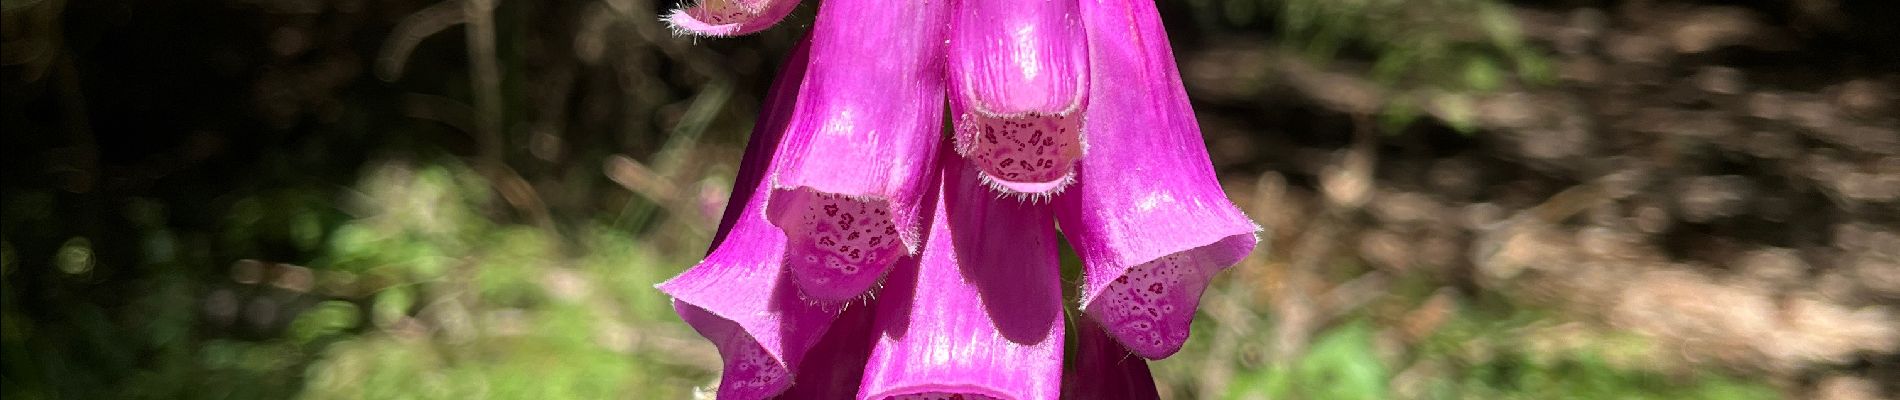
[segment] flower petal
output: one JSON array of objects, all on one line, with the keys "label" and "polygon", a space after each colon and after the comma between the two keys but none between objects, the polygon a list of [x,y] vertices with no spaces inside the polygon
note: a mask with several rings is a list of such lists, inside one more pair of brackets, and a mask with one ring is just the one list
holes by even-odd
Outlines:
[{"label": "flower petal", "polygon": [[819,400],[848,399],[856,396],[874,338],[875,299],[867,305],[853,304],[837,318],[825,335],[799,364],[797,380],[792,387],[777,398],[781,400]]},{"label": "flower petal", "polygon": [[802,301],[781,268],[785,239],[762,215],[766,197],[765,172],[770,166],[773,150],[778,147],[806,64],[806,40],[794,50],[773,88],[749,143],[734,190],[711,252],[703,262],[657,287],[674,298],[676,313],[719,348],[725,365],[718,396],[723,399],[759,399],[776,395],[790,385],[795,372],[787,367],[795,365],[822,335],[837,313]]},{"label": "flower petal", "polygon": [[811,65],[785,145],[778,154],[767,218],[784,231],[788,241],[786,261],[802,294],[812,301],[837,302],[865,295],[901,256],[916,252],[924,195],[933,189],[942,120],[941,50],[947,1],[828,0],[821,4],[812,34]]},{"label": "flower petal", "polygon": [[861,386],[860,399],[901,399],[950,397],[1010,399],[1054,399],[1059,395],[1064,331],[1061,291],[1055,234],[1047,208],[999,198],[980,186],[973,166],[959,161],[948,167],[923,254],[898,264],[879,299],[877,323],[880,330]]},{"label": "flower petal", "polygon": [[1064,371],[1062,398],[1082,400],[1154,400],[1160,397],[1145,359],[1132,355],[1127,349],[1110,337],[1090,317],[1075,318],[1076,348],[1077,354],[1072,355],[1072,367]]},{"label": "flower petal", "polygon": [[666,19],[678,33],[718,37],[740,36],[757,32],[770,27],[785,18],[798,4],[799,0],[699,0],[695,5],[674,10]]},{"label": "flower petal", "polygon": [[1254,248],[1258,227],[1227,199],[1217,181],[1152,0],[1082,0],[1082,7],[1090,42],[1091,69],[1090,114],[1084,128],[1090,134],[1091,152],[1078,165],[1078,183],[1056,199],[1058,223],[1085,263],[1085,276],[1081,301],[1082,309],[1102,323],[1108,332],[1136,354],[1156,360],[1175,353],[1188,336],[1190,324],[1202,291],[1213,274],[1238,262]]},{"label": "flower petal", "polygon": [[953,12],[948,71],[958,153],[972,160],[983,173],[984,182],[1001,191],[1044,195],[1054,193],[1072,181],[1074,163],[1084,152],[1081,124],[1086,100],[1088,61],[1086,40],[1075,0],[960,0]]},{"label": "flower petal", "polygon": [[707,261],[660,285],[660,290],[675,297],[675,309],[687,323],[718,347],[725,364],[718,393],[721,399],[763,399],[783,392],[791,383],[798,372],[788,367],[797,365],[825,332],[836,316],[835,312],[800,300],[788,281],[784,279],[775,259],[747,262],[742,258],[760,259],[716,252]]}]

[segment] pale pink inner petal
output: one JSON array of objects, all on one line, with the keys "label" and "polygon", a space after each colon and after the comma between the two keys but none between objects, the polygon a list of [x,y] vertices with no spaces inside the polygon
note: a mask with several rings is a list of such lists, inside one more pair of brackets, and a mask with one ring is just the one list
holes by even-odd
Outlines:
[{"label": "pale pink inner petal", "polygon": [[776,203],[772,222],[783,230],[788,240],[785,262],[793,273],[794,281],[808,300],[839,301],[856,298],[870,289],[905,251],[901,242],[887,202],[880,200],[863,200],[801,188],[793,191],[781,191],[772,201]]},{"label": "pale pink inner petal", "polygon": [[995,400],[991,397],[982,395],[969,395],[957,393],[930,392],[932,393],[924,393],[903,395],[887,397],[886,400]]},{"label": "pale pink inner petal", "polygon": [[992,117],[966,113],[957,124],[957,151],[973,162],[983,174],[986,183],[1019,193],[1054,193],[1072,181],[1075,162],[1081,158],[1084,146],[1081,135],[1081,112],[1055,116],[1034,114],[1016,117]]},{"label": "pale pink inner petal", "polygon": [[766,29],[780,21],[797,6],[798,0],[700,0],[688,7],[675,10],[665,18],[678,33],[720,37],[744,35]]},{"label": "pale pink inner petal", "polygon": [[686,14],[703,23],[714,25],[740,23],[749,21],[758,17],[763,10],[761,6],[749,2],[730,0],[703,0],[692,6],[683,10]]},{"label": "pale pink inner petal", "polygon": [[1196,252],[1190,251],[1171,255],[1132,268],[1109,284],[1088,308],[1088,313],[1101,322],[1109,333],[1115,336],[1134,353],[1149,358],[1161,358],[1173,353],[1189,336],[1189,330],[1198,301],[1210,277],[1224,266],[1195,259]]}]

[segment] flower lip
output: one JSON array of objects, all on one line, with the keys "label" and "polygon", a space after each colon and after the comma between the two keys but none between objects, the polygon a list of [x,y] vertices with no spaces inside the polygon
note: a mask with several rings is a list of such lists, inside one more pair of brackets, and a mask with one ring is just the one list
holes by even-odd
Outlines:
[{"label": "flower lip", "polygon": [[1084,292],[1082,302],[1084,312],[1100,323],[1134,354],[1150,359],[1161,359],[1178,352],[1190,335],[1190,328],[1199,299],[1213,275],[1240,260],[1253,248],[1257,239],[1251,232],[1223,237],[1214,243],[1171,254],[1134,266],[1097,290]]},{"label": "flower lip", "polygon": [[723,368],[718,392],[721,398],[766,398],[778,393],[791,384],[792,372],[784,363],[765,349],[760,342],[736,323],[688,303],[675,300],[674,305],[676,313],[699,333],[713,342],[722,354]]},{"label": "flower lip", "polygon": [[719,37],[739,36],[754,33],[771,27],[784,18],[797,6],[799,0],[701,0],[691,6],[680,8],[668,15],[666,20],[677,33]]},{"label": "flower lip", "polygon": [[1075,181],[1074,166],[1087,148],[1082,136],[1082,113],[1076,112],[1065,115],[1048,115],[1032,114],[1016,117],[998,117],[975,113],[964,113],[955,126],[955,139],[958,153],[978,166],[983,184],[1000,192],[1027,195],[1036,200],[1047,200]]},{"label": "flower lip", "polygon": [[775,190],[767,214],[770,221],[785,233],[787,240],[784,263],[805,299],[817,302],[841,302],[867,295],[897,260],[908,253],[900,230],[893,220],[889,202],[881,199],[861,199],[817,191],[808,186],[789,190]]}]

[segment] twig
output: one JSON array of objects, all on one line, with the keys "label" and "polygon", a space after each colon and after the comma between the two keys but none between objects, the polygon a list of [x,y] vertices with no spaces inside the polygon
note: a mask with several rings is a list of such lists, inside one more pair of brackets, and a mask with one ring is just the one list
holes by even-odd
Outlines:
[{"label": "twig", "polygon": [[396,24],[387,40],[379,51],[375,70],[377,77],[385,81],[394,81],[401,77],[408,58],[413,52],[416,46],[424,39],[466,21],[463,0],[449,0],[432,5],[405,17]]},{"label": "twig", "polygon": [[613,155],[606,160],[603,166],[604,173],[614,182],[631,191],[652,200],[677,217],[696,233],[702,234],[709,233],[715,217],[705,215],[696,205],[697,199],[695,194],[682,189],[668,178],[633,159],[622,155]]},{"label": "twig", "polygon": [[497,0],[465,0],[462,8],[467,24],[465,31],[471,74],[471,89],[474,99],[479,166],[488,174],[498,174],[504,163],[502,129],[502,110],[499,66],[496,59],[495,28],[492,14]]}]

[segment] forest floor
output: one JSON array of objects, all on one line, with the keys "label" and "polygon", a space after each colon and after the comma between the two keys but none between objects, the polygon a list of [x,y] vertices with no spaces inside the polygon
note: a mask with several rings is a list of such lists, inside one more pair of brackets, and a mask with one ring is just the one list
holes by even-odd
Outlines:
[{"label": "forest floor", "polygon": [[[1900,63],[1884,54],[1813,45],[1815,24],[1849,20],[1833,13],[1790,18],[1743,7],[1635,2],[1614,9],[1521,7],[1514,10],[1530,41],[1548,47],[1557,78],[1550,84],[1509,86],[1483,93],[1391,89],[1368,78],[1370,66],[1346,61],[1319,63],[1252,37],[1202,37],[1211,47],[1185,56],[1181,67],[1197,100],[1217,165],[1228,175],[1229,188],[1274,235],[1271,260],[1236,273],[1267,313],[1281,352],[1339,316],[1367,310],[1390,322],[1384,334],[1401,349],[1441,325],[1445,315],[1490,294],[1560,311],[1565,324],[1524,331],[1532,344],[1562,348],[1608,332],[1632,332],[1655,345],[1614,363],[1681,376],[1710,368],[1772,382],[1791,398],[1874,399],[1900,395],[1900,390],[1900,133]],[[1378,118],[1392,98],[1412,96],[1430,117],[1396,132],[1380,128]],[[1404,277],[1421,277],[1437,287],[1422,299],[1391,295]],[[1414,361],[1397,375],[1434,374],[1445,366]],[[1337,265],[1367,265],[1341,274]]]}]

